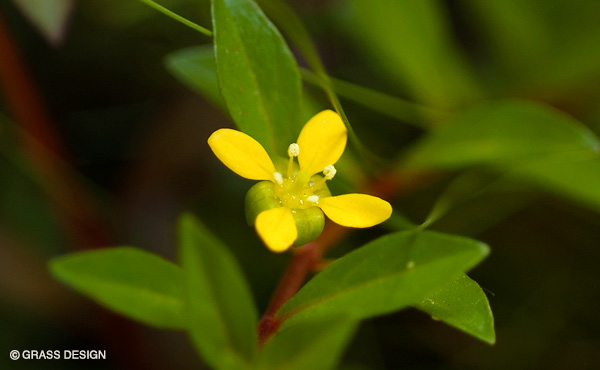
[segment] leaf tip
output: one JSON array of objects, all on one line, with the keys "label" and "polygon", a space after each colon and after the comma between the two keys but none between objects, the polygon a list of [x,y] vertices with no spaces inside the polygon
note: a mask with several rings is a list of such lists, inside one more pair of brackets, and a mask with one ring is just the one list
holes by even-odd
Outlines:
[{"label": "leaf tip", "polygon": [[489,333],[479,336],[479,339],[491,346],[495,345],[496,341],[496,338],[495,329],[492,327]]},{"label": "leaf tip", "polygon": [[477,245],[479,253],[480,254],[482,259],[486,257],[490,254],[491,249],[487,244],[480,242],[479,241]]},{"label": "leaf tip", "polygon": [[193,225],[197,224],[196,218],[195,217],[192,213],[188,212],[184,212],[182,213],[181,213],[178,219],[178,223],[180,230],[180,231],[190,229]]}]

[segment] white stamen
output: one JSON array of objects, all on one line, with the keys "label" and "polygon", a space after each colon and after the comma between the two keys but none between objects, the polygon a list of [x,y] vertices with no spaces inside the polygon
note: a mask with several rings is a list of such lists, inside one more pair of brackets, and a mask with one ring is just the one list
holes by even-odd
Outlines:
[{"label": "white stamen", "polygon": [[324,168],[323,173],[324,174],[326,179],[329,180],[331,180],[335,175],[337,171],[333,165],[329,165]]},{"label": "white stamen", "polygon": [[297,157],[299,154],[299,146],[297,143],[293,143],[289,145],[288,150],[288,155],[291,157]]},{"label": "white stamen", "polygon": [[283,178],[280,172],[274,172],[273,175],[273,177],[275,181],[278,185],[282,185],[283,183]]},{"label": "white stamen", "polygon": [[309,202],[315,203],[318,202],[319,198],[320,197],[316,195],[312,195],[308,197],[305,199]]}]

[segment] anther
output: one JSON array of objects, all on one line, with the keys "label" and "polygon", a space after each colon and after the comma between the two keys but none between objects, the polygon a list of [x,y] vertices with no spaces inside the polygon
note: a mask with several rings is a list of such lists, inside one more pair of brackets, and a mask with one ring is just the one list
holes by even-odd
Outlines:
[{"label": "anther", "polygon": [[288,153],[289,157],[297,157],[299,154],[299,146],[297,143],[293,143],[289,145],[288,149]]},{"label": "anther", "polygon": [[329,180],[333,179],[337,171],[333,165],[329,165],[324,168],[323,173],[324,174],[326,179]]},{"label": "anther", "polygon": [[309,202],[314,203],[318,202],[319,198],[320,197],[316,195],[312,195],[308,197],[305,199]]},{"label": "anther", "polygon": [[316,189],[320,188],[327,180],[332,180],[335,175],[337,171],[333,165],[327,165],[323,170],[324,177],[317,181],[312,187]]},{"label": "anther", "polygon": [[274,172],[273,175],[273,177],[275,181],[278,185],[282,185],[283,183],[283,178],[280,172]]}]

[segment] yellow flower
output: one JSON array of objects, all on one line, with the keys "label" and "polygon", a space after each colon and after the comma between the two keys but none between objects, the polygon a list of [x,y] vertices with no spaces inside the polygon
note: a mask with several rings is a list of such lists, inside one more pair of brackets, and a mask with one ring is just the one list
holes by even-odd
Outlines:
[{"label": "yellow flower", "polygon": [[[219,129],[209,137],[208,143],[215,154],[227,167],[244,178],[263,181],[249,190],[258,194],[262,205],[259,214],[252,219],[258,234],[269,249],[275,252],[285,251],[297,241],[299,234],[311,228],[319,231],[308,242],[321,233],[322,223],[314,228],[315,220],[323,213],[332,221],[343,226],[359,228],[371,227],[384,221],[390,217],[393,208],[388,202],[373,196],[362,194],[349,194],[331,197],[325,183],[337,174],[334,165],[342,155],[346,146],[347,134],[346,128],[339,115],[331,110],[325,110],[312,117],[301,131],[297,142],[289,145],[287,166],[283,165],[281,171],[277,170],[273,162],[265,150],[256,140],[241,132],[230,129]],[[296,217],[300,214],[307,215],[302,218]],[[297,157],[298,165],[293,161]],[[317,174],[323,173],[324,178]]]}]

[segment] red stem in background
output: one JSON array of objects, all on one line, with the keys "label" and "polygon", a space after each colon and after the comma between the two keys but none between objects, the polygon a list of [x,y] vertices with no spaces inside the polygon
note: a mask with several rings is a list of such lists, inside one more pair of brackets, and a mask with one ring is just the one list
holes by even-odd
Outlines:
[{"label": "red stem in background", "polygon": [[[66,156],[43,99],[40,95],[17,46],[13,41],[10,31],[6,25],[0,10],[0,87],[7,104],[18,126],[17,132],[20,136],[23,151],[39,178],[40,185],[48,194],[53,213],[76,249],[105,246],[110,242],[106,221],[97,214],[98,208],[79,177],[65,160]],[[147,369],[147,354],[143,354],[138,333],[132,323],[112,313],[102,311],[103,328],[107,345],[115,349],[116,357],[125,364],[125,368],[137,368],[143,361]],[[165,368],[157,364],[155,368]]]},{"label": "red stem in background", "polygon": [[103,223],[97,216],[90,197],[84,190],[77,177],[64,161],[65,154],[47,109],[20,54],[0,13],[0,85],[8,106],[20,128],[19,132],[24,150],[33,168],[40,177],[43,188],[48,193],[54,214],[76,247],[97,247],[107,244],[108,240]]}]

